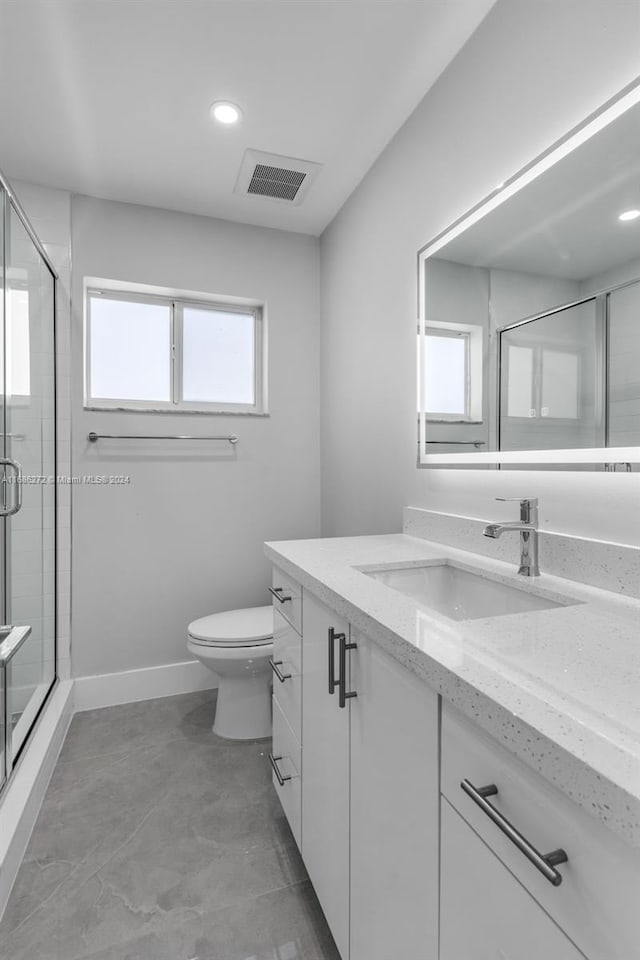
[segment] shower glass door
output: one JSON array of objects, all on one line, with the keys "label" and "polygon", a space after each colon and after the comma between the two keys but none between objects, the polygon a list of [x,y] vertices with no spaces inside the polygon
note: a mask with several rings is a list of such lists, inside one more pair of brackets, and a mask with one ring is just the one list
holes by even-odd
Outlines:
[{"label": "shower glass door", "polygon": [[0,768],[0,784],[7,779],[24,746],[56,678],[55,567],[56,468],[55,455],[55,355],[54,350],[55,276],[8,193],[2,190],[2,324],[0,376],[1,417],[0,422],[0,618],[0,665],[2,670],[3,756]]}]

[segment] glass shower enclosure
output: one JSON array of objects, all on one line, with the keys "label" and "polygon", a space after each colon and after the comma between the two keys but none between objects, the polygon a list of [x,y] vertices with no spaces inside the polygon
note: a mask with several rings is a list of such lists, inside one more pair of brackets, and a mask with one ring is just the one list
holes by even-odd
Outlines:
[{"label": "glass shower enclosure", "polygon": [[5,789],[57,679],[56,656],[56,440],[55,315],[56,273],[5,178],[0,174],[0,645],[0,791]]}]

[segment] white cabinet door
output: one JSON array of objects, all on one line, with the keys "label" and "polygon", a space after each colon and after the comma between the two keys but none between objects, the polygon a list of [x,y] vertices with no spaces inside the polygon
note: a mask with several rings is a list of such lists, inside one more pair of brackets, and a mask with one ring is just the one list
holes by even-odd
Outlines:
[{"label": "white cabinet door", "polygon": [[502,863],[443,797],[441,816],[442,841],[441,888],[441,960],[564,960],[584,960],[584,956],[563,933]]},{"label": "white cabinet door", "polygon": [[[427,685],[361,635],[352,632],[352,640],[358,644],[351,658],[351,683],[358,696],[351,704],[351,960],[388,960],[395,957],[409,960],[438,960],[438,868],[439,858],[438,697]],[[455,960],[465,960],[461,953]]]},{"label": "white cabinet door", "polygon": [[[302,739],[304,744],[302,778],[302,854],[313,885],[343,960],[349,958],[349,717],[351,700],[347,700],[344,708],[340,709],[338,689],[329,694],[329,630],[349,636],[349,625],[305,590],[303,608],[303,676]],[[339,638],[332,643],[336,680],[339,674]]]}]

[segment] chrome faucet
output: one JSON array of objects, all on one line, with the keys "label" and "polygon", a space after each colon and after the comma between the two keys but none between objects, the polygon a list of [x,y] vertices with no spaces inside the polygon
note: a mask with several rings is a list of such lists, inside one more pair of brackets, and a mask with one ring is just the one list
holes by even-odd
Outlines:
[{"label": "chrome faucet", "polygon": [[495,498],[503,502],[514,500],[520,502],[520,521],[508,523],[491,523],[484,528],[484,536],[497,539],[506,531],[519,531],[521,554],[518,574],[525,576],[540,576],[540,571],[538,561],[538,499],[502,498]]}]

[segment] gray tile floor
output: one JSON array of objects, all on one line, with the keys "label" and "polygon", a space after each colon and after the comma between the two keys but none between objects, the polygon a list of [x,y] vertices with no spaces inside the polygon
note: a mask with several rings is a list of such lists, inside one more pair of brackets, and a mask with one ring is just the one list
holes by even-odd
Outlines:
[{"label": "gray tile floor", "polygon": [[215,692],[208,691],[81,713],[73,719],[0,929],[0,956],[17,960],[340,960],[271,783],[267,742],[233,742],[220,739],[211,732]]}]

